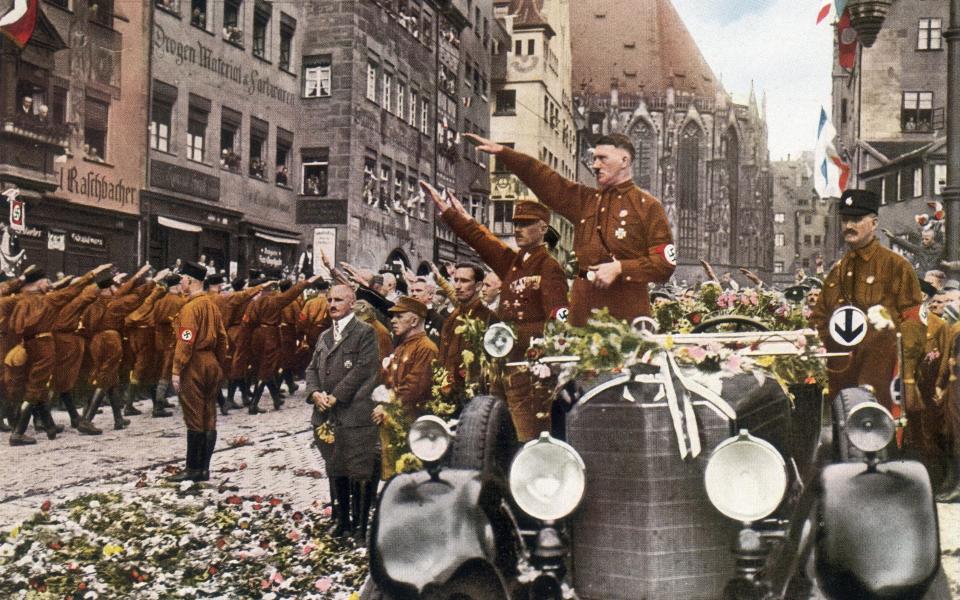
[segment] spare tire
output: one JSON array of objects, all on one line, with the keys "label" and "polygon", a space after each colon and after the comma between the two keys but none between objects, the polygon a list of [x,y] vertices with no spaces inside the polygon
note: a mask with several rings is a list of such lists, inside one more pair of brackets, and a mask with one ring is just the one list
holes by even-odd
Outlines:
[{"label": "spare tire", "polygon": [[499,398],[492,396],[479,396],[472,399],[464,408],[461,414],[448,460],[449,467],[459,469],[471,469],[480,471],[485,474],[505,477],[517,444],[517,439],[511,418],[506,403]]}]

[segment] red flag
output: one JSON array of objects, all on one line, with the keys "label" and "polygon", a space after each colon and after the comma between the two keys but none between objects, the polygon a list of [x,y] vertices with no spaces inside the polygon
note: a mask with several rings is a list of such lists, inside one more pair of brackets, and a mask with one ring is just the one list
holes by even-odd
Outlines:
[{"label": "red flag", "polygon": [[856,60],[857,38],[856,30],[851,26],[850,13],[845,9],[837,25],[838,42],[839,52],[839,65],[843,68],[849,70],[853,70]]},{"label": "red flag", "polygon": [[840,191],[845,190],[849,177],[850,167],[837,156],[832,156],[831,159],[840,170],[839,185]]},{"label": "red flag", "polygon": [[831,3],[827,2],[821,9],[818,15],[816,22],[818,25],[830,14],[831,8]]},{"label": "red flag", "polygon": [[0,31],[20,48],[25,47],[33,33],[36,23],[38,7],[38,0],[14,0],[13,7],[0,17]]}]

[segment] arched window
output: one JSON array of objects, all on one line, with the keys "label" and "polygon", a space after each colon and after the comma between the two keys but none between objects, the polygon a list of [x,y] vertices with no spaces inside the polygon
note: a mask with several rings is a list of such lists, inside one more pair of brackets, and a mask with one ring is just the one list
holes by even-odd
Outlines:
[{"label": "arched window", "polygon": [[645,190],[654,191],[653,187],[654,175],[656,171],[656,138],[655,131],[649,123],[643,121],[639,121],[630,128],[629,136],[635,148],[635,154],[633,166],[633,174],[634,180],[638,186]]},{"label": "arched window", "polygon": [[698,250],[698,233],[700,182],[699,171],[701,162],[700,149],[703,133],[699,126],[691,121],[682,130],[677,154],[676,189],[679,219],[679,244],[680,256],[684,258],[696,259]]}]

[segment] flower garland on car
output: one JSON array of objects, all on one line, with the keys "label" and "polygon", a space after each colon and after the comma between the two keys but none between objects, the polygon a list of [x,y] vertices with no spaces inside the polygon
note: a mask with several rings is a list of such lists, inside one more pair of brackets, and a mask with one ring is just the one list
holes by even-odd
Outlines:
[{"label": "flower garland on car", "polygon": [[689,333],[697,326],[710,319],[727,316],[739,316],[751,318],[766,326],[771,331],[804,329],[811,312],[807,305],[788,302],[777,292],[765,289],[746,288],[738,291],[730,290],[723,291],[715,282],[707,282],[701,288],[700,292],[692,297],[684,296],[676,300],[657,300],[654,306],[653,315],[659,323],[661,332],[682,333]]}]

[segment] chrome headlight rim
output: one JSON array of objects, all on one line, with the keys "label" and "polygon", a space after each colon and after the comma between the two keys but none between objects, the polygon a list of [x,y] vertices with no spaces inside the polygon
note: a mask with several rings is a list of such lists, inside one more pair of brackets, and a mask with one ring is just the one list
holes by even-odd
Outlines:
[{"label": "chrome headlight rim", "polygon": [[[494,358],[503,358],[510,354],[516,344],[516,335],[510,326],[502,322],[499,322],[489,325],[483,337],[482,344],[484,351],[490,356]],[[498,345],[497,341],[502,342]]]},{"label": "chrome headlight rim", "polygon": [[435,463],[442,459],[452,445],[454,434],[447,423],[442,419],[434,415],[426,415],[417,419],[408,431],[408,444],[412,453],[420,460],[425,463]]},{"label": "chrome headlight rim", "polygon": [[[585,493],[586,483],[586,466],[581,456],[572,446],[551,436],[548,432],[542,432],[539,438],[527,442],[515,456],[511,464],[508,477],[508,484],[512,498],[521,509],[530,516],[545,522],[550,522],[565,518],[575,511],[581,502]],[[536,459],[536,454],[542,454],[542,450],[557,452],[556,456],[567,464],[558,464],[564,471],[561,477],[566,477],[557,485],[555,501],[549,504],[537,504],[527,501],[529,479],[521,479],[521,472],[525,461]]]},{"label": "chrome headlight rim", "polygon": [[[716,446],[711,455],[704,472],[704,484],[710,502],[721,514],[739,522],[748,523],[762,520],[777,510],[786,495],[789,481],[786,461],[778,450],[766,440],[752,435],[746,430],[741,430],[739,434],[726,439]],[[754,460],[749,461],[749,466],[755,470],[766,469],[761,475],[752,477],[754,482],[761,482],[765,489],[757,491],[763,492],[763,496],[744,497],[745,487],[741,485],[742,481],[730,477],[730,465],[745,464],[735,459],[745,451],[752,453]],[[754,510],[747,510],[745,501],[753,501],[755,506]]]},{"label": "chrome headlight rim", "polygon": [[[864,401],[855,405],[850,411],[846,420],[845,434],[850,443],[859,450],[867,454],[872,454],[880,451],[887,447],[893,440],[896,434],[896,422],[892,414],[886,407],[875,401]],[[881,425],[885,425],[887,430],[881,430],[873,425],[879,420]],[[880,438],[877,433],[886,436]]]}]

